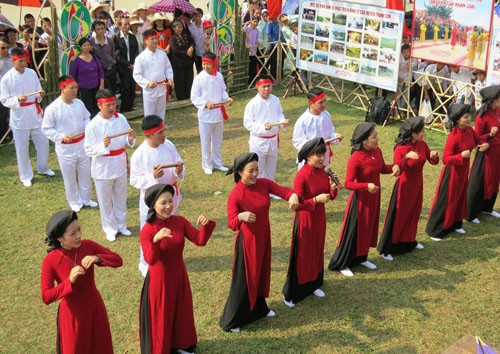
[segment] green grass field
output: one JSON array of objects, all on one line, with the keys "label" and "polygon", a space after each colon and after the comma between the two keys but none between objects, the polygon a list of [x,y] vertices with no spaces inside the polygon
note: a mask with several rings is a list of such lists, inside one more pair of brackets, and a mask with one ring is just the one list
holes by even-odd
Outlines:
[{"label": "green grass field", "polygon": [[[201,212],[219,223],[205,248],[187,245],[184,255],[192,286],[197,331],[199,340],[197,353],[438,353],[466,334],[480,335],[486,342],[500,345],[499,250],[499,220],[483,214],[480,225],[465,223],[466,236],[453,235],[442,242],[433,242],[423,232],[442,165],[425,167],[424,205],[417,238],[426,248],[387,262],[372,249],[370,259],[380,267],[374,271],[354,267],[355,277],[347,278],[338,273],[326,271],[324,289],[327,295],[323,300],[312,296],[291,309],[281,302],[281,289],[286,276],[293,216],[284,201],[272,201],[271,218],[273,250],[271,292],[268,302],[278,315],[274,318],[262,320],[245,328],[238,334],[221,332],[218,325],[230,284],[234,234],[226,225],[226,198],[234,185],[233,178],[216,171],[209,177],[201,170],[199,141],[195,108],[191,107],[167,112],[168,135],[185,161],[187,173],[181,188],[183,199],[178,213],[193,221]],[[18,179],[14,145],[0,146],[0,187],[1,275],[0,306],[2,322],[0,329],[0,353],[55,353],[57,303],[47,306],[42,303],[39,287],[40,266],[47,249],[44,243],[46,222],[55,211],[67,208],[62,181],[53,146],[50,161],[57,177],[35,176],[32,188],[24,188]],[[114,243],[107,242],[101,229],[98,209],[83,209],[79,214],[85,238],[94,240],[119,253],[124,261],[123,267],[116,269],[99,268],[96,272],[96,281],[107,307],[116,353],[139,353],[139,300],[143,279],[138,271],[139,243],[138,190],[128,186],[128,226],[133,232],[133,237],[121,237]],[[333,168],[343,179],[350,151],[349,140],[355,126],[364,120],[364,112],[329,101],[328,109],[333,118],[336,131],[347,136],[342,146],[334,146]],[[226,123],[223,156],[224,163],[230,167],[235,156],[248,150],[248,133],[242,125],[243,108],[254,92],[235,96],[237,104],[229,110],[230,120]],[[337,243],[349,191],[342,190],[337,199],[327,204],[327,239],[325,253],[326,265]],[[296,151],[291,144],[293,126],[281,136],[277,181],[291,187],[297,168],[295,162]],[[392,161],[392,146],[400,124],[396,123],[379,129],[381,147],[387,161]],[[281,101],[287,116],[293,123],[306,108],[307,102],[303,95]],[[395,178],[384,175],[382,179],[382,223]],[[441,152],[446,138],[442,133],[428,132],[426,139],[430,147]],[[139,119],[130,122],[138,134],[137,145],[143,140]]]}]

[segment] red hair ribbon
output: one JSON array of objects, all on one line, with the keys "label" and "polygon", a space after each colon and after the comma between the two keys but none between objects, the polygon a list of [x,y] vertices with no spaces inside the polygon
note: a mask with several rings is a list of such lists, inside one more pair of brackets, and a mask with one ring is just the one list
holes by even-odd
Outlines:
[{"label": "red hair ribbon", "polygon": [[272,85],[273,83],[273,81],[269,79],[261,79],[256,82],[256,86],[258,86],[270,84]]},{"label": "red hair ribbon", "polygon": [[150,34],[145,37],[144,38],[144,39],[148,39],[152,37],[158,37],[157,33],[153,33],[155,34]]},{"label": "red hair ribbon", "polygon": [[166,128],[165,127],[164,123],[162,123],[158,126],[150,129],[144,130],[145,135],[150,135],[162,130]]},{"label": "red hair ribbon", "polygon": [[309,103],[314,103],[324,98],[325,98],[325,94],[323,91],[322,93],[310,99],[309,98]]},{"label": "red hair ribbon", "polygon": [[202,63],[212,63],[212,75],[214,75],[214,77],[217,73],[217,67],[219,63],[217,59],[211,60],[213,59],[203,57],[202,59]]},{"label": "red hair ribbon", "polygon": [[76,82],[74,78],[68,78],[68,79],[59,83],[59,88],[62,89],[67,86],[71,84],[72,83]]},{"label": "red hair ribbon", "polygon": [[27,59],[28,58],[26,54],[20,54],[16,55],[13,55],[11,56],[12,60],[25,59]]}]

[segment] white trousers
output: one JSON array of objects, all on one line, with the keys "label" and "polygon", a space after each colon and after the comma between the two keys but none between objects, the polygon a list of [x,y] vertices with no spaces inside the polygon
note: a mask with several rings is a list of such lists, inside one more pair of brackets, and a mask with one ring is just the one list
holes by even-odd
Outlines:
[{"label": "white trousers", "polygon": [[152,115],[156,115],[165,120],[166,106],[166,96],[155,97],[151,97],[143,93],[143,102],[144,116]]},{"label": "white trousers", "polygon": [[70,206],[77,206],[80,208],[85,204],[89,203],[92,194],[91,181],[90,159],[84,152],[82,155],[75,158],[66,157],[62,155],[57,154],[57,156],[64,183],[66,196],[68,202]]},{"label": "white trousers", "polygon": [[33,177],[33,172],[29,155],[29,138],[31,137],[35,146],[37,157],[37,171],[40,173],[46,173],[49,169],[48,165],[49,151],[49,140],[42,132],[40,127],[35,129],[23,130],[12,128],[13,135],[18,167],[20,181],[24,182],[31,181]]},{"label": "white trousers", "polygon": [[97,197],[100,211],[102,228],[106,234],[115,235],[119,232],[124,231],[126,227],[127,199],[127,175],[126,173],[119,177],[114,179],[94,179]]},{"label": "white trousers", "polygon": [[223,122],[213,123],[207,123],[199,122],[199,128],[201,145],[202,161],[202,169],[210,169],[217,168],[222,166],[222,153],[223,131]]},{"label": "white trousers", "polygon": [[259,160],[258,159],[259,174],[258,178],[266,178],[275,181],[276,170],[278,157],[277,152],[269,152],[265,154],[257,152]]}]

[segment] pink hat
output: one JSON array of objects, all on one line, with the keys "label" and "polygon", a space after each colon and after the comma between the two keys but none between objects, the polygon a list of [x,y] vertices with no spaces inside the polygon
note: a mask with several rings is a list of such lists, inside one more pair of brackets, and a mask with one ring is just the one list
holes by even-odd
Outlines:
[{"label": "pink hat", "polygon": [[208,28],[209,28],[213,27],[212,22],[210,20],[206,20],[204,21],[203,21],[202,25],[203,29]]}]

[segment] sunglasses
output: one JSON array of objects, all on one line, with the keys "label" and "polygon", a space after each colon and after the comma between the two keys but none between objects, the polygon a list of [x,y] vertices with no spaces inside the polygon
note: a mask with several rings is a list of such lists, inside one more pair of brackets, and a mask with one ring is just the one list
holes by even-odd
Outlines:
[{"label": "sunglasses", "polygon": [[9,49],[9,47],[0,47],[1,50]]}]

